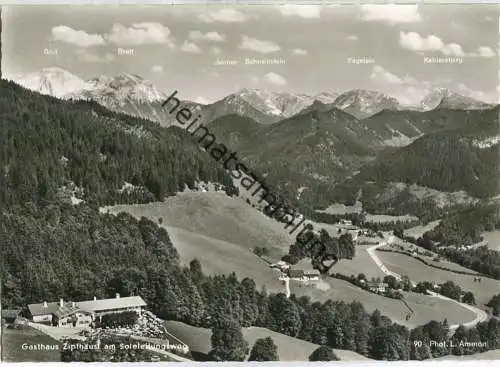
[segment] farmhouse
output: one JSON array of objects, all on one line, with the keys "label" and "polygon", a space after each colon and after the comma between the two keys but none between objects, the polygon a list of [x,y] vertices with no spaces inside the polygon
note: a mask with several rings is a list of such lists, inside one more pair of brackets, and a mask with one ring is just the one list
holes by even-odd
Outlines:
[{"label": "farmhouse", "polygon": [[388,284],[387,283],[379,282],[366,282],[367,285],[372,292],[383,293],[385,292],[388,286]]},{"label": "farmhouse", "polygon": [[320,274],[319,270],[315,269],[311,269],[313,270],[308,270],[304,271],[304,277],[308,280],[319,280],[320,276]]},{"label": "farmhouse", "polygon": [[36,323],[41,323],[61,327],[90,326],[97,318],[102,319],[102,315],[132,311],[141,313],[146,305],[143,299],[139,296],[123,297],[122,299],[118,293],[115,298],[97,300],[94,296],[94,300],[78,302],[66,302],[62,299],[58,302],[34,304],[28,305],[28,314],[30,319]]},{"label": "farmhouse", "polygon": [[351,220],[342,219],[339,221],[339,225],[340,224],[344,226],[352,226],[353,224]]},{"label": "farmhouse", "polygon": [[268,256],[264,255],[260,256],[260,258],[269,264],[273,264],[274,262],[274,260]]},{"label": "farmhouse", "polygon": [[283,272],[287,271],[290,267],[290,264],[289,264],[284,261],[280,261],[276,263],[270,265],[271,268],[276,268]]},{"label": "farmhouse", "polygon": [[318,270],[314,269],[309,270],[297,269],[289,269],[288,272],[289,277],[296,280],[306,281],[311,280],[319,280],[320,273]]},{"label": "farmhouse", "polygon": [[290,278],[295,279],[303,279],[304,277],[304,270],[298,269],[289,269],[288,274]]}]

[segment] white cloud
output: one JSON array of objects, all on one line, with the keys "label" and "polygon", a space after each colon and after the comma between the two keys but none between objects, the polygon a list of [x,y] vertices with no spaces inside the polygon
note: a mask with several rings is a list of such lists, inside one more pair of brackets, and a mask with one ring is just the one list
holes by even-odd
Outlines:
[{"label": "white cloud", "polygon": [[[443,80],[425,81],[418,80],[411,75],[399,76],[392,73],[380,66],[375,65],[370,76],[371,80],[377,83],[394,86],[392,88],[398,91],[402,91],[395,97],[403,104],[412,105],[419,104],[423,97],[437,87],[442,87]],[[498,94],[494,91],[485,92],[472,89],[463,84],[459,84],[450,88],[451,89],[463,95],[482,101],[493,102],[498,99]]]},{"label": "white cloud", "polygon": [[377,83],[398,85],[403,83],[402,79],[396,75],[386,70],[382,67],[376,64],[373,68],[372,73],[370,76],[371,80]]},{"label": "white cloud", "polygon": [[163,71],[163,67],[160,65],[154,65],[153,67],[152,65],[151,71],[155,73],[162,73]]},{"label": "white cloud", "polygon": [[486,46],[482,46],[478,48],[476,52],[471,53],[470,56],[475,57],[481,57],[488,58],[496,56],[492,48]]},{"label": "white cloud", "polygon": [[194,99],[194,102],[205,105],[211,103],[208,100],[203,97],[199,96]]},{"label": "white cloud", "polygon": [[105,45],[105,40],[101,35],[97,34],[90,34],[82,30],[76,30],[72,28],[62,25],[53,27],[51,31],[53,40],[64,42],[70,44],[76,45],[82,47],[94,46],[99,45]]},{"label": "white cloud", "polygon": [[144,22],[142,23],[136,23],[128,27],[118,23],[114,24],[110,32],[104,36],[108,42],[120,45],[131,45],[154,44],[168,44],[171,48],[175,46],[171,33],[168,27],[166,27],[159,23],[152,23]]},{"label": "white cloud", "polygon": [[320,18],[321,14],[321,5],[307,5],[289,4],[278,6],[280,13],[285,16],[295,16],[305,18]]},{"label": "white cloud", "polygon": [[455,43],[446,44],[438,37],[434,35],[429,35],[426,37],[421,36],[418,32],[407,32],[401,31],[399,43],[401,47],[414,51],[419,52],[440,52],[447,56],[455,56],[459,57],[464,56],[464,53],[461,46]]},{"label": "white cloud", "polygon": [[233,23],[236,22],[243,22],[247,20],[247,17],[241,11],[231,8],[225,8],[215,11],[209,11],[204,14],[200,14],[198,17],[200,20],[208,23],[217,22]]},{"label": "white cloud", "polygon": [[240,46],[241,49],[245,49],[265,54],[272,53],[280,50],[282,48],[272,41],[260,40],[248,37],[244,35],[242,37],[242,42]]},{"label": "white cloud", "polygon": [[360,18],[366,21],[374,21],[385,22],[390,24],[401,23],[409,23],[420,22],[422,19],[419,12],[418,5],[375,4],[368,5],[360,5],[361,14]]},{"label": "white cloud", "polygon": [[249,77],[252,83],[257,83],[259,82],[259,78],[256,76],[251,76]]},{"label": "white cloud", "polygon": [[403,90],[405,92],[396,96],[399,101],[403,104],[410,105],[420,104],[421,101],[424,96],[431,92],[431,90],[422,86],[409,86]]},{"label": "white cloud", "polygon": [[482,101],[489,103],[497,103],[499,97],[498,96],[497,92],[498,88],[493,92],[487,92],[475,90],[471,88],[470,88],[463,84],[459,84],[458,87],[458,91],[462,94],[469,97],[473,98],[477,100]]},{"label": "white cloud", "polygon": [[211,50],[212,53],[216,55],[218,55],[222,53],[223,52],[221,48],[217,47],[212,47]]},{"label": "white cloud", "polygon": [[279,86],[282,86],[287,85],[287,82],[284,77],[283,77],[279,74],[272,72],[270,72],[265,75],[265,77],[266,81],[271,84]]},{"label": "white cloud", "polygon": [[181,51],[188,53],[202,53],[202,50],[195,44],[191,42],[186,41],[182,44],[181,49]]},{"label": "white cloud", "polygon": [[211,32],[203,33],[199,31],[192,31],[189,33],[189,37],[191,40],[198,41],[205,41],[222,42],[226,40],[226,36],[213,31]]},{"label": "white cloud", "polygon": [[420,81],[410,75],[399,76],[385,69],[379,65],[375,65],[370,76],[371,80],[376,83],[388,85],[392,85],[397,90],[402,92],[397,95],[397,98],[402,104],[411,105],[419,104],[424,95],[429,94],[432,83],[425,81]]},{"label": "white cloud", "polygon": [[351,35],[347,37],[347,40],[351,41],[355,41],[359,38],[355,35]]},{"label": "white cloud", "polygon": [[292,50],[292,53],[295,55],[307,55],[308,53],[309,52],[303,49],[297,48],[296,48]]},{"label": "white cloud", "polygon": [[424,82],[420,82],[415,78],[409,75],[405,75],[402,79],[404,83],[411,85],[418,85],[419,83],[423,85],[425,87],[429,86],[429,82],[425,81]]}]

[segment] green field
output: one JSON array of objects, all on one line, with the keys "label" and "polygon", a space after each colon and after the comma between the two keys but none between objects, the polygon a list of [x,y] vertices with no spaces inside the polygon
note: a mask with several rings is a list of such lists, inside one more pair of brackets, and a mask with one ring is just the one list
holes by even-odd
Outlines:
[{"label": "green field", "polygon": [[60,350],[23,350],[23,345],[58,345],[61,349],[61,344],[48,336],[30,327],[23,329],[9,329],[3,326],[2,331],[2,362],[60,362]]},{"label": "green field", "polygon": [[[308,361],[309,356],[318,346],[318,345],[282,334],[274,332],[264,328],[251,327],[243,329],[243,333],[251,348],[258,338],[263,338],[270,336],[278,348],[278,352],[280,361]],[[190,346],[191,350],[207,356],[211,349],[211,330],[202,328],[195,327],[176,321],[166,321],[167,330]],[[334,349],[335,353],[341,360],[348,361],[352,361],[369,360],[369,359],[357,353],[349,351]]]},{"label": "green field", "polygon": [[356,245],[355,250],[355,257],[351,260],[344,259],[339,261],[331,270],[336,273],[340,273],[348,276],[352,275],[356,276],[360,273],[365,274],[369,279],[372,277],[378,278],[377,277],[383,278],[385,275],[375,263],[371,257],[368,254],[367,249],[371,246],[367,245]]},{"label": "green field", "polygon": [[274,258],[280,259],[283,254],[287,253],[290,245],[294,240],[294,236],[289,234],[284,224],[269,218],[249,205],[243,200],[239,198],[230,198],[225,193],[207,192],[185,192],[173,197],[169,197],[162,203],[153,203],[141,205],[121,205],[110,208],[111,213],[125,211],[136,217],[145,216],[158,223],[158,218],[162,218],[164,225],[179,228],[216,239],[233,243],[248,251],[256,246],[267,247]]},{"label": "green field", "polygon": [[487,232],[483,233],[484,240],[488,241],[488,248],[492,249],[493,250],[500,251],[500,230],[496,230],[498,231]]},{"label": "green field", "polygon": [[[255,245],[272,247],[274,254],[284,253],[290,243],[285,241],[286,235],[282,225],[268,218],[239,199],[231,198],[224,194],[195,192],[181,194],[177,197],[168,198],[165,203],[157,203],[145,205],[117,206],[109,209],[111,213],[125,211],[137,217],[144,216],[157,222],[161,216],[184,265],[196,257],[200,260],[204,271],[208,274],[228,274],[234,271],[240,279],[247,277],[253,278],[259,288],[264,285],[271,292],[285,292],[285,288],[278,280],[279,273],[271,269],[260,259],[252,254],[250,250]],[[380,296],[363,290],[345,281],[329,278],[319,288],[299,287],[296,282],[291,282],[291,290],[298,295],[309,295],[312,301],[340,300],[348,302],[353,301],[360,301],[369,313],[377,309],[394,321],[411,327],[427,323],[432,320],[443,320],[446,316],[450,323],[468,322],[474,319],[475,315],[454,303],[422,295],[410,302],[415,313],[409,321],[404,320],[409,311],[401,301]],[[351,264],[347,260],[340,262],[333,271],[357,274],[363,272],[368,276],[382,276],[373,261],[367,257],[365,246],[358,246],[359,260],[356,256]]]},{"label": "green field", "polygon": [[[400,250],[399,246],[403,247],[405,251],[414,252],[412,251],[417,251],[417,257],[423,259],[428,263],[434,265],[438,267],[444,267],[447,269],[457,271],[472,273],[478,273],[471,269],[466,268],[456,263],[447,260],[443,258],[439,261],[435,261],[434,257],[438,256],[436,253],[429,251],[433,254],[430,256],[423,255],[427,250],[418,247],[410,243],[401,240],[391,245],[384,246],[384,248],[391,249]],[[421,264],[425,267],[426,268],[425,264]]]},{"label": "green field", "polygon": [[415,238],[421,237],[424,233],[431,230],[437,226],[440,222],[440,220],[436,220],[438,221],[429,222],[428,224],[414,227],[404,230],[404,234],[407,236],[411,236]]},{"label": "green field", "polygon": [[180,255],[181,263],[188,264],[193,258],[197,258],[201,263],[204,273],[209,275],[224,274],[228,274],[234,271],[240,280],[246,277],[248,277],[254,280],[258,289],[265,285],[269,292],[285,292],[285,288],[278,279],[280,273],[278,270],[272,269],[262,260],[246,248],[231,242],[222,241],[207,236],[201,235],[178,228],[170,227],[166,227],[174,245]]},{"label": "green field", "polygon": [[500,281],[482,277],[481,283],[475,283],[473,275],[464,275],[438,269],[428,266],[417,260],[405,255],[396,253],[377,251],[378,256],[389,270],[402,275],[407,275],[412,281],[417,282],[428,281],[437,283],[441,283],[450,280],[457,284],[463,289],[468,291],[472,291],[476,299],[476,303],[480,306],[488,302],[494,295],[499,293],[500,287]]},{"label": "green field", "polygon": [[[298,295],[309,295],[313,301],[340,300],[348,302],[361,301],[369,313],[378,309],[396,322],[412,327],[424,324],[434,319],[441,320],[447,317],[450,323],[468,322],[474,319],[474,314],[454,303],[435,298],[412,293],[407,301],[415,312],[411,319],[406,322],[405,318],[409,310],[402,302],[365,291],[345,281],[330,278],[323,282],[324,287],[314,288],[301,286],[296,282],[291,282],[291,290]],[[227,274],[231,271],[235,272],[239,278],[249,277],[254,279],[259,290],[264,284],[269,292],[285,292],[285,288],[278,279],[279,272],[270,268],[262,261],[250,252],[232,243],[217,240],[176,228],[169,227],[168,231],[183,263],[187,263],[196,256],[200,261],[204,270],[208,274]],[[368,276],[368,269],[378,269],[371,259],[365,259],[366,264],[362,264],[354,258],[353,262],[357,262],[361,270],[357,270],[354,264],[351,268],[356,274],[362,271]],[[310,268],[308,260],[304,260],[298,267]],[[343,262],[348,266],[348,259]],[[384,276],[378,273],[373,276]]]},{"label": "green field", "polygon": [[332,278],[326,278],[322,283],[321,289],[302,286],[294,282],[291,283],[291,291],[299,296],[306,295],[310,297],[314,301],[340,300],[347,302],[358,301],[362,303],[366,311],[371,312],[377,309],[384,315],[388,316],[394,321],[410,328],[425,324],[432,320],[436,320],[441,321],[447,318],[450,324],[462,323],[471,321],[475,318],[475,314],[468,310],[453,302],[440,299],[419,294],[413,294],[405,293],[405,297],[407,302],[414,311],[414,313],[408,322],[405,318],[409,311],[402,301],[389,298],[366,291],[345,281]]}]

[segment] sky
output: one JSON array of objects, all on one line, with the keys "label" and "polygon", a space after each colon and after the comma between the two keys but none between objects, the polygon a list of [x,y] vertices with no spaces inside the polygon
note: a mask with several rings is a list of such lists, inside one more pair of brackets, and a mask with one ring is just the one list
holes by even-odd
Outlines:
[{"label": "sky", "polygon": [[[499,67],[499,8],[494,5],[337,5],[327,6],[305,5],[268,5],[226,6],[210,5],[116,6],[88,6],[11,6],[3,10],[2,51],[2,77],[12,78],[48,67],[60,67],[84,79],[105,75],[112,76],[124,72],[137,74],[154,83],[161,91],[168,92],[177,89],[181,98],[207,102],[214,101],[243,88],[260,88],[278,91],[313,94],[324,92],[341,92],[356,88],[380,91],[397,98],[404,104],[416,104],[433,88],[449,88],[464,95],[486,101],[498,101]],[[277,64],[246,64],[246,58],[267,62],[279,60]],[[436,62],[436,57],[449,58],[452,62]]]}]

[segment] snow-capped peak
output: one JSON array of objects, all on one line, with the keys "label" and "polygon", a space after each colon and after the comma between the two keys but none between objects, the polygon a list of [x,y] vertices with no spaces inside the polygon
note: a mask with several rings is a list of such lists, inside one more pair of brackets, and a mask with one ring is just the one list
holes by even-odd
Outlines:
[{"label": "snow-capped peak", "polygon": [[425,110],[431,110],[439,107],[444,108],[471,109],[478,109],[490,107],[490,105],[486,103],[476,100],[473,98],[461,95],[446,88],[437,88],[429,93],[422,99],[421,103],[421,107]]},{"label": "snow-capped peak", "polygon": [[330,104],[334,102],[338,98],[339,94],[340,93],[325,92],[324,92],[317,94],[315,97],[316,100],[325,104]]},{"label": "snow-capped peak", "polygon": [[386,109],[397,110],[401,109],[401,105],[396,98],[390,97],[383,93],[375,91],[359,89],[354,89],[341,94],[337,98],[334,103],[335,106],[352,114],[358,118],[364,118]]},{"label": "snow-capped peak", "polygon": [[88,82],[92,87],[81,93],[84,98],[98,99],[107,96],[112,96],[118,101],[122,101],[133,100],[139,102],[147,102],[164,101],[166,98],[165,94],[161,92],[150,82],[135,74],[122,73],[113,77],[103,76],[91,79]]},{"label": "snow-capped peak", "polygon": [[314,98],[305,94],[282,93],[261,89],[243,89],[234,94],[244,100],[256,109],[268,115],[280,116],[285,117],[290,117],[296,114],[314,102]]},{"label": "snow-capped peak", "polygon": [[36,72],[30,73],[15,79],[14,81],[18,84],[28,89],[44,94],[53,96],[59,98],[79,90],[90,88],[92,85],[77,76],[59,67],[48,67],[40,70]]}]

